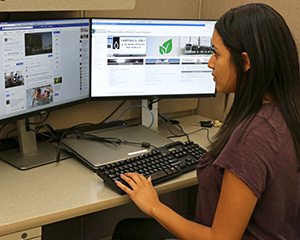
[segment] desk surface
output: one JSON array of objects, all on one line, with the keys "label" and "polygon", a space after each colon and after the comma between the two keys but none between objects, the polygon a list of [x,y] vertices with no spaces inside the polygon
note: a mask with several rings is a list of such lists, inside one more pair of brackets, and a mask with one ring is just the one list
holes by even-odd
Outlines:
[{"label": "desk surface", "polygon": [[[71,158],[63,161],[24,171],[20,171],[4,162],[0,160],[0,210],[1,214],[0,221],[0,236],[6,234],[55,222],[102,210],[110,208],[130,202],[128,195],[118,195],[110,189],[105,186],[102,180],[92,171],[83,165],[75,159]],[[160,194],[197,184],[196,173],[193,171],[155,187],[159,194]],[[199,129],[199,126],[192,126],[191,123],[199,123],[200,120],[208,120],[202,117],[194,115],[186,117],[178,118],[185,132],[189,133]],[[206,130],[190,135],[190,139],[198,143],[204,147],[208,146],[207,135]],[[219,130],[216,128],[210,128],[210,136],[212,136]],[[175,140],[185,141],[186,137],[172,139]]]}]

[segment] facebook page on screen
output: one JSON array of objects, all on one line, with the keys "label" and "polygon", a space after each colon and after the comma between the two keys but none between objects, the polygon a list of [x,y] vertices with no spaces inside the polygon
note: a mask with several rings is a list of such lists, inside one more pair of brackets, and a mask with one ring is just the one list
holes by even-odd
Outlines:
[{"label": "facebook page on screen", "polygon": [[70,20],[59,20],[20,22],[0,23],[0,52],[0,76],[2,79],[0,89],[0,100],[1,104],[0,113],[0,117],[8,117],[66,103],[84,98],[89,96],[89,19],[72,19]]},{"label": "facebook page on screen", "polygon": [[92,56],[91,93],[92,97],[128,96],[182,94],[215,93],[215,84],[212,80],[211,71],[207,66],[209,60],[212,53],[211,48],[211,40],[214,27],[215,21],[193,20],[164,20],[130,19],[92,19]]}]

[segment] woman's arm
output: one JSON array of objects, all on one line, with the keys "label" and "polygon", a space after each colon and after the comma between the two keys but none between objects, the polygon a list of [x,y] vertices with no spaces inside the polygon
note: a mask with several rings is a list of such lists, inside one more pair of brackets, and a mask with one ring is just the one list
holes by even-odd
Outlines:
[{"label": "woman's arm", "polygon": [[167,229],[180,239],[211,239],[216,240],[220,239],[224,240],[228,239],[232,240],[237,239],[241,239],[252,214],[258,198],[254,194],[253,192],[246,184],[233,174],[226,170],[225,171],[220,196],[213,223],[212,227],[207,227],[197,223],[187,220],[159,201],[158,195],[152,185],[151,179],[147,179],[140,174],[132,173],[127,173],[121,177],[130,184],[132,190],[118,182],[118,186],[127,193],[139,208],[148,215],[154,218]]}]

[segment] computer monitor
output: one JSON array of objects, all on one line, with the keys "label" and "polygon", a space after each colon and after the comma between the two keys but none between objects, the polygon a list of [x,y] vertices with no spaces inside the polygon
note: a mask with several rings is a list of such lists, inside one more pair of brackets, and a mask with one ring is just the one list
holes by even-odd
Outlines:
[{"label": "computer monitor", "polygon": [[19,129],[18,134],[20,145],[20,150],[13,149],[11,150],[0,152],[0,158],[21,169],[26,169],[45,164],[56,160],[56,148],[50,144],[42,144],[36,143],[35,133],[31,131],[26,131],[24,124],[26,118],[76,104],[86,102],[90,96],[90,19],[62,19],[60,20],[27,21],[11,22],[0,22],[0,59],[0,74],[2,81],[0,88],[0,125],[17,120]]},{"label": "computer monitor", "polygon": [[211,20],[180,20],[136,19],[98,19],[92,18],[92,37],[91,44],[92,48],[91,61],[92,66],[91,83],[91,97],[104,99],[163,98],[206,97],[211,97],[215,96],[215,84],[211,75],[211,70],[207,66],[211,53],[211,39],[214,28],[215,21]]},{"label": "computer monitor", "polygon": [[92,18],[91,23],[92,30],[91,49],[91,99],[150,99],[177,98],[191,98],[214,97],[216,93],[215,84],[211,75],[212,70],[208,68],[207,64],[212,53],[211,46],[211,40],[216,20],[210,20],[146,19],[114,19]]}]

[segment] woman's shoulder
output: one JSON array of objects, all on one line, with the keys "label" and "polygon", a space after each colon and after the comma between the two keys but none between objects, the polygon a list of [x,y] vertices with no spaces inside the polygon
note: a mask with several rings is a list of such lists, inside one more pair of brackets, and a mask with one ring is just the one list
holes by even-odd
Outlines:
[{"label": "woman's shoulder", "polygon": [[257,134],[263,137],[265,133],[266,134],[274,134],[278,135],[285,134],[289,131],[287,125],[281,112],[278,106],[270,103],[266,103],[268,104],[263,104],[260,110],[259,111],[253,118],[249,123],[248,119],[241,123],[238,127],[235,132],[239,132],[244,130],[246,126],[245,134]]}]

